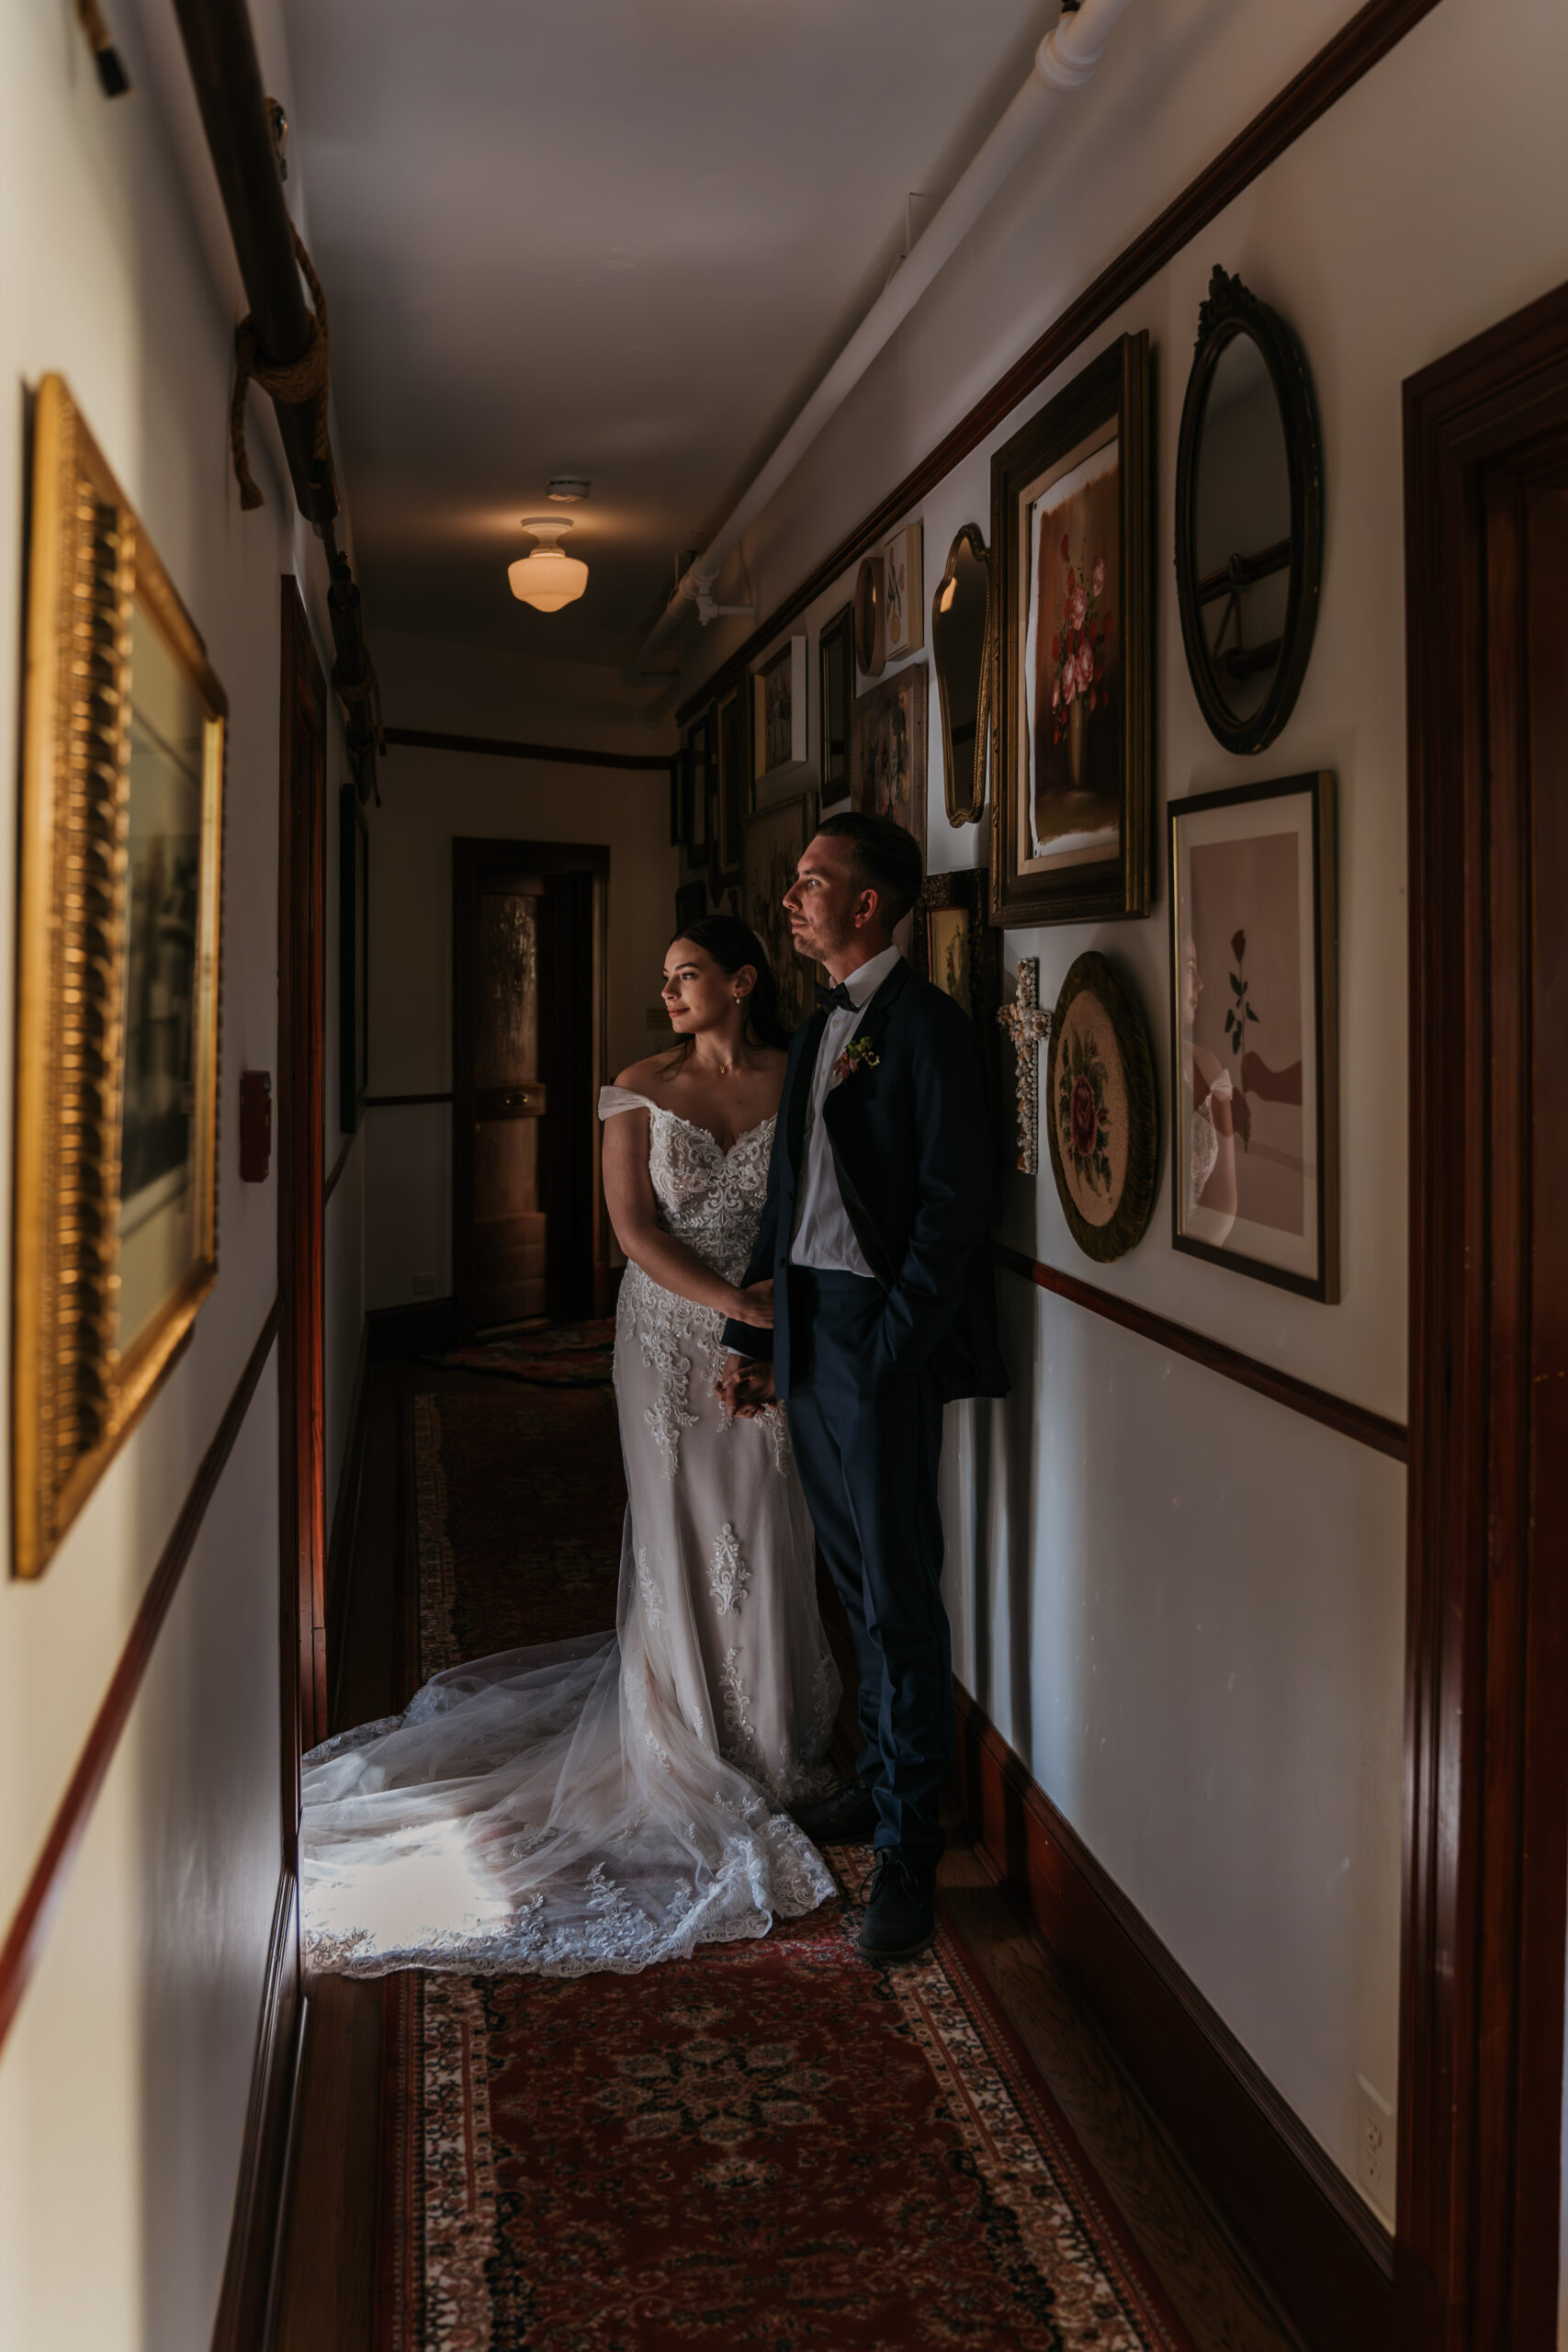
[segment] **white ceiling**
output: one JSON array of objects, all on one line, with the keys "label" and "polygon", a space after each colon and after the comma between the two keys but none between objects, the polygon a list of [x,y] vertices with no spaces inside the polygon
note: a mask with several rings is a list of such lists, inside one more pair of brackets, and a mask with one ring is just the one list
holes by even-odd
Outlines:
[{"label": "white ceiling", "polygon": [[[1026,72],[1032,49],[1058,13],[1056,0],[285,0],[295,92],[293,138],[315,254],[330,299],[334,391],[359,565],[370,624],[580,662],[625,662],[653,621],[671,586],[675,551],[704,545],[885,279],[902,244],[908,192],[943,194]],[[517,519],[543,510],[547,478],[570,471],[593,479],[569,544],[592,568],[585,598],[558,616],[536,615],[510,598],[504,567],[526,547]]]}]

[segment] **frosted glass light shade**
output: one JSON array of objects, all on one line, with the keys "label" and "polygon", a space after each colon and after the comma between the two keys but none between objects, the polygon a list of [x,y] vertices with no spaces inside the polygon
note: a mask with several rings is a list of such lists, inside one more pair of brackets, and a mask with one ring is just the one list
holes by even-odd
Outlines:
[{"label": "frosted glass light shade", "polygon": [[508,582],[514,597],[543,612],[553,612],[580,598],[584,593],[590,571],[585,561],[567,555],[557,546],[541,546],[509,565]]}]

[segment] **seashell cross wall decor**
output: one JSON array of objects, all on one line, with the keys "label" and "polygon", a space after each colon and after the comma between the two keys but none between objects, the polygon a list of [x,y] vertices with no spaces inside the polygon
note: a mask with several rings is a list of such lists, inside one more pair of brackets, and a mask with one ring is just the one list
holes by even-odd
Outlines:
[{"label": "seashell cross wall decor", "polygon": [[1017,993],[1013,1002],[999,1009],[997,1017],[998,1024],[1010,1034],[1015,1051],[1018,1144],[1016,1165],[1018,1171],[1033,1176],[1038,1170],[1038,1057],[1040,1046],[1050,1037],[1052,1013],[1039,1005],[1039,959],[1021,957],[1017,969]]}]

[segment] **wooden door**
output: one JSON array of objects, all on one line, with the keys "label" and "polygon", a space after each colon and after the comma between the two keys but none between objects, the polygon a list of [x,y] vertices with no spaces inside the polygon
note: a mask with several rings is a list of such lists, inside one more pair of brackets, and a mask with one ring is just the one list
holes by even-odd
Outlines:
[{"label": "wooden door", "polygon": [[325,940],[325,685],[296,583],[287,576],[282,582],[282,681],[278,892],[278,1028],[275,1125],[280,1320],[280,1494],[284,1639],[284,1762],[287,1819],[297,1823],[299,1754],[328,1736],[324,1572],[325,1544],[323,1262]]},{"label": "wooden door", "polygon": [[1568,1136],[1568,288],[1427,370],[1405,388],[1412,950],[1412,1379],[1404,1981],[1403,1984],[1399,2242],[1410,2342],[1454,2352],[1555,2352],[1557,2292],[1568,1809],[1568,1243],[1562,1204]]},{"label": "wooden door", "polygon": [[604,1223],[598,1176],[596,1096],[603,1079],[604,904],[608,852],[593,846],[458,840],[454,846],[454,1292],[457,1329],[466,1337],[547,1317],[558,1320],[593,1312]]}]

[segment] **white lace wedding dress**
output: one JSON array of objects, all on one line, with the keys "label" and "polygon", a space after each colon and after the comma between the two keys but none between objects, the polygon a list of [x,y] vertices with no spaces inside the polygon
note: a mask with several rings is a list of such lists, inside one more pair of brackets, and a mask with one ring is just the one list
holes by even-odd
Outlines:
[{"label": "white lace wedding dress", "polygon": [[[780,1408],[756,1419],[728,1420],[712,1389],[722,1358],[719,1315],[675,1296],[629,1264],[620,1292],[614,1370],[628,1494],[615,1632],[491,1657],[434,1677],[402,1714],[339,1736],[304,1759],[301,1867],[306,1965],[315,1971],[368,1976],[403,1968],[578,1975],[601,1969],[632,1973],[709,1941],[763,1936],[775,1916],[799,1917],[835,1891],[821,1857],[781,1809],[833,1782],[825,1760],[840,1690],[816,1608],[811,1530]],[[600,1116],[650,1112],[650,1173],[661,1224],[732,1282],[744,1274],[762,1209],[773,1121],[750,1131],[727,1154],[705,1131],[621,1088],[603,1090]]]}]

